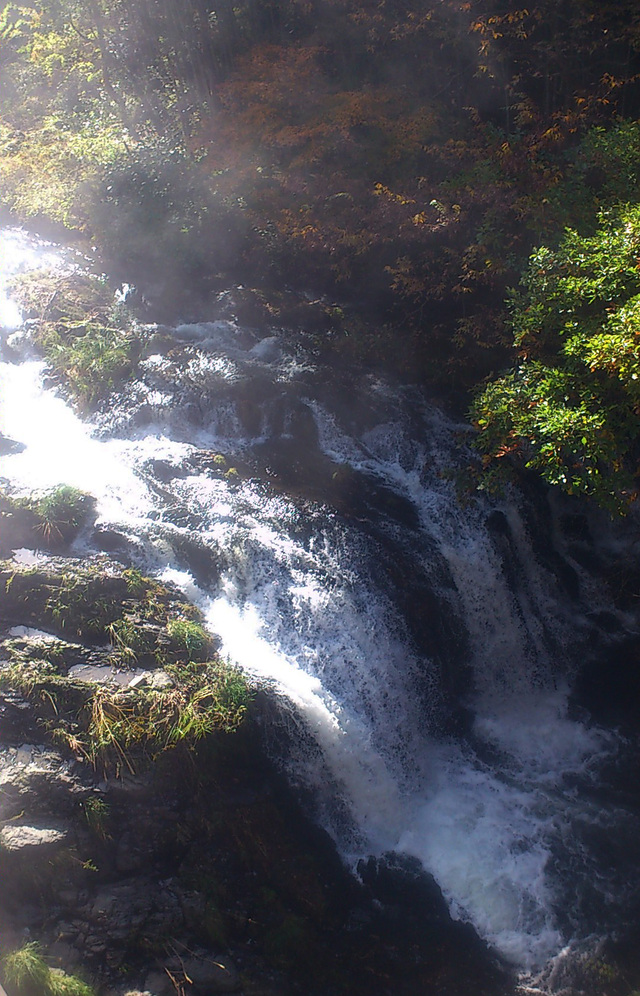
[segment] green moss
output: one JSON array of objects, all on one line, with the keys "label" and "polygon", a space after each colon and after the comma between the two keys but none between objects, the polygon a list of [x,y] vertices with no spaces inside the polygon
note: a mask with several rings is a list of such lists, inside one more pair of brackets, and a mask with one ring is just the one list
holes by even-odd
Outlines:
[{"label": "green moss", "polygon": [[[173,644],[166,628],[168,618],[189,620],[198,613],[194,606],[184,601],[177,591],[135,572],[119,570],[104,558],[81,562],[70,559],[63,564],[53,563],[27,568],[10,561],[0,562],[0,587],[4,589],[4,596],[0,601],[0,619],[13,620],[20,618],[26,623],[45,627],[64,635],[107,639],[111,636],[114,644],[130,647],[134,654],[141,650],[159,655],[158,637],[163,636],[164,652]],[[160,655],[155,663],[164,663],[165,657]],[[136,626],[141,632],[136,635]]]},{"label": "green moss", "polygon": [[51,664],[57,670],[64,662],[68,648],[74,646],[57,640],[32,639],[14,638],[5,641],[3,647],[7,654],[10,662],[16,664],[21,664],[33,662],[43,662]]},{"label": "green moss", "polygon": [[48,615],[57,628],[71,632],[81,637],[86,636],[93,637],[103,635],[108,627],[117,615],[120,607],[115,597],[105,594],[97,594],[100,590],[99,578],[91,570],[82,570],[62,576],[60,585],[53,589],[44,606],[45,620]]}]

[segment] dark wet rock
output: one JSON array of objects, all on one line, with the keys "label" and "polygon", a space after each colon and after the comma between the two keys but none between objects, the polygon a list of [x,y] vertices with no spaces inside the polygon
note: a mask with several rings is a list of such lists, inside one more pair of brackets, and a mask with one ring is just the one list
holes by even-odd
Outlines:
[{"label": "dark wet rock", "polygon": [[222,955],[211,955],[202,951],[171,963],[171,968],[178,979],[183,975],[185,982],[190,979],[190,986],[195,994],[220,993],[230,993],[237,992],[240,987],[240,980],[236,969],[230,959]]},{"label": "dark wet rock", "polygon": [[[173,996],[176,990],[176,988],[170,977],[166,971],[159,971],[155,970],[145,978],[143,992],[147,994],[155,996]],[[127,996],[133,996],[130,992]]]},{"label": "dark wet rock", "polygon": [[7,555],[13,550],[25,547],[29,548],[38,543],[41,538],[37,532],[38,521],[34,512],[30,509],[18,506],[7,495],[0,493],[0,555]]},{"label": "dark wet rock", "polygon": [[64,814],[65,818],[75,810],[79,798],[87,791],[85,782],[72,772],[71,762],[60,752],[40,744],[23,744],[18,747],[3,747],[0,752],[0,821],[14,820],[24,813],[30,818],[37,814],[52,813]]},{"label": "dark wet rock", "polygon": [[2,729],[2,742],[15,747],[25,739],[34,739],[36,732],[35,717],[30,703],[18,693],[10,691],[0,691],[0,725]]},{"label": "dark wet rock", "polygon": [[152,474],[158,481],[167,483],[177,478],[182,478],[186,477],[189,471],[183,467],[173,464],[166,460],[155,459],[148,462],[145,469]]},{"label": "dark wet rock", "polygon": [[177,894],[167,882],[162,883],[162,891],[158,887],[158,883],[145,877],[141,877],[103,887],[83,910],[88,928],[87,941],[93,943],[104,943],[105,935],[109,937],[111,944],[129,942],[131,933],[152,926],[159,936],[165,936],[180,929],[183,924],[182,912]]},{"label": "dark wet rock", "polygon": [[193,576],[197,584],[205,588],[215,585],[218,581],[225,564],[225,556],[213,546],[204,542],[192,534],[177,534],[171,538],[171,542],[178,566],[189,571]]},{"label": "dark wet rock", "polygon": [[95,514],[95,502],[92,497],[74,489],[61,487],[38,493],[29,498],[14,495],[8,487],[0,493],[0,555],[5,556],[16,549],[23,548],[59,552],[65,551]]},{"label": "dark wet rock", "polygon": [[[80,951],[71,944],[63,939],[65,926],[62,922],[60,928],[61,936],[47,949],[47,959],[51,966],[57,968],[61,968],[69,972],[82,967],[82,957]],[[77,893],[74,893],[76,904],[77,906]]]},{"label": "dark wet rock", "polygon": [[80,666],[87,667],[98,667],[105,666],[112,655],[111,648],[91,646],[58,638],[24,628],[24,633],[19,633],[20,627],[16,627],[2,643],[2,647],[9,660],[15,662],[24,662],[36,660],[55,661],[58,670],[62,673],[66,673],[72,668]]},{"label": "dark wet rock", "polygon": [[18,441],[9,438],[0,433],[0,456],[8,455],[21,452],[26,448],[24,444]]},{"label": "dark wet rock", "polygon": [[116,530],[99,526],[92,532],[92,541],[97,549],[106,553],[111,553],[124,554],[134,549],[128,538]]}]

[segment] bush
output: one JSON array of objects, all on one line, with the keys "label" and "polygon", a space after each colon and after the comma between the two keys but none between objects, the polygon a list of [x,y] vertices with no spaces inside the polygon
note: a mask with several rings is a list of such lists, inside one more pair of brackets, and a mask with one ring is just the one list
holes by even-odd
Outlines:
[{"label": "bush", "polygon": [[82,409],[89,410],[115,390],[135,372],[140,354],[140,343],[130,330],[107,326],[98,321],[86,320],[79,326],[60,323],[43,325],[34,337],[54,371],[65,382]]},{"label": "bush", "polygon": [[125,304],[115,302],[112,290],[104,280],[85,272],[76,272],[64,274],[43,270],[21,275],[14,281],[12,292],[26,316],[37,320],[32,329],[32,339],[61,381],[65,383],[73,397],[83,409],[92,409],[136,371],[141,349],[141,332]]},{"label": "bush", "polygon": [[520,363],[512,370],[487,385],[475,400],[471,415],[479,431],[477,446],[484,455],[485,483],[494,481],[511,460],[539,472],[545,480],[572,494],[592,495],[604,507],[620,510],[637,496],[640,443],[640,270],[640,205],[628,205],[600,215],[600,227],[592,236],[582,236],[573,230],[567,230],[557,251],[544,247],[534,252],[522,281],[523,290],[511,294],[511,322]]}]

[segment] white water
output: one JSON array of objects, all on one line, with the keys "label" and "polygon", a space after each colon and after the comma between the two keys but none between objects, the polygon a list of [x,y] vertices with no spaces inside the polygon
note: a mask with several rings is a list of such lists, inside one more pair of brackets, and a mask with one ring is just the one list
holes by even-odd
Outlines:
[{"label": "white water", "polygon": [[[240,485],[197,474],[172,481],[161,496],[148,483],[147,463],[152,457],[178,466],[196,450],[191,443],[172,439],[168,423],[153,424],[134,438],[98,439],[55,392],[44,388],[40,361],[0,362],[0,432],[26,446],[23,451],[2,458],[2,476],[23,491],[69,483],[97,497],[100,521],[135,541],[149,568],[178,583],[198,601],[227,653],[253,675],[273,683],[290,702],[320,748],[293,759],[291,775],[315,790],[319,814],[348,860],[395,851],[417,857],[440,884],[453,916],[471,921],[482,935],[523,972],[536,972],[565,944],[554,910],[559,895],[550,859],[559,841],[568,838],[581,802],[566,786],[567,775],[589,776],[613,744],[605,734],[567,717],[567,687],[555,687],[550,675],[563,671],[545,650],[545,625],[562,642],[566,625],[547,575],[531,556],[520,558],[521,583],[515,596],[486,525],[485,507],[459,508],[452,485],[437,475],[451,458],[452,425],[426,407],[422,413],[423,444],[412,442],[400,417],[373,426],[358,438],[345,432],[324,405],[310,398],[324,455],[381,480],[413,504],[421,528],[411,541],[417,561],[429,573],[434,549],[450,583],[441,596],[465,627],[474,678],[468,697],[476,712],[473,733],[489,754],[437,734],[438,665],[415,648],[390,596],[375,579],[375,551],[360,529],[325,510],[308,518],[294,503],[250,481]],[[172,503],[186,506],[200,520],[199,540],[224,556],[220,585],[205,590],[175,558],[176,539],[190,535],[186,527],[172,524]],[[225,322],[181,328],[180,333],[198,343],[192,369],[226,382],[236,377],[236,363],[216,354],[216,325],[230,338]],[[224,401],[225,418],[212,416],[192,437],[215,452],[241,431]],[[0,246],[5,271],[35,265],[38,255],[27,240],[5,235]],[[0,314],[9,331],[20,323],[14,307],[0,295]],[[271,338],[267,349],[253,348],[254,361],[279,362],[281,354]],[[372,382],[369,389],[388,408],[394,401],[385,385]],[[167,383],[156,391],[157,411],[172,410]],[[513,535],[525,534],[516,509],[507,510]],[[295,376],[281,367],[281,381]]]}]

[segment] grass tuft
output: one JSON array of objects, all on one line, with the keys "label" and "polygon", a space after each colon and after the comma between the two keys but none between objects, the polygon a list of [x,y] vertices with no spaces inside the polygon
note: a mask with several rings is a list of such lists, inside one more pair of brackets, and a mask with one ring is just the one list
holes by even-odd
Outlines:
[{"label": "grass tuft", "polygon": [[199,623],[184,619],[170,619],[167,623],[167,632],[172,642],[174,653],[183,656],[190,661],[204,661],[212,649],[212,638]]},{"label": "grass tuft", "polygon": [[36,527],[42,534],[47,543],[70,540],[77,532],[88,514],[93,501],[92,497],[79,489],[66,485],[62,485],[42,493],[40,497],[30,500],[29,506],[39,519],[39,523]]},{"label": "grass tuft", "polygon": [[11,996],[94,996],[94,991],[89,985],[77,977],[70,975],[58,969],[50,969],[43,957],[39,945],[35,942],[31,942],[5,955],[0,962],[0,969],[3,981],[11,992]]}]

